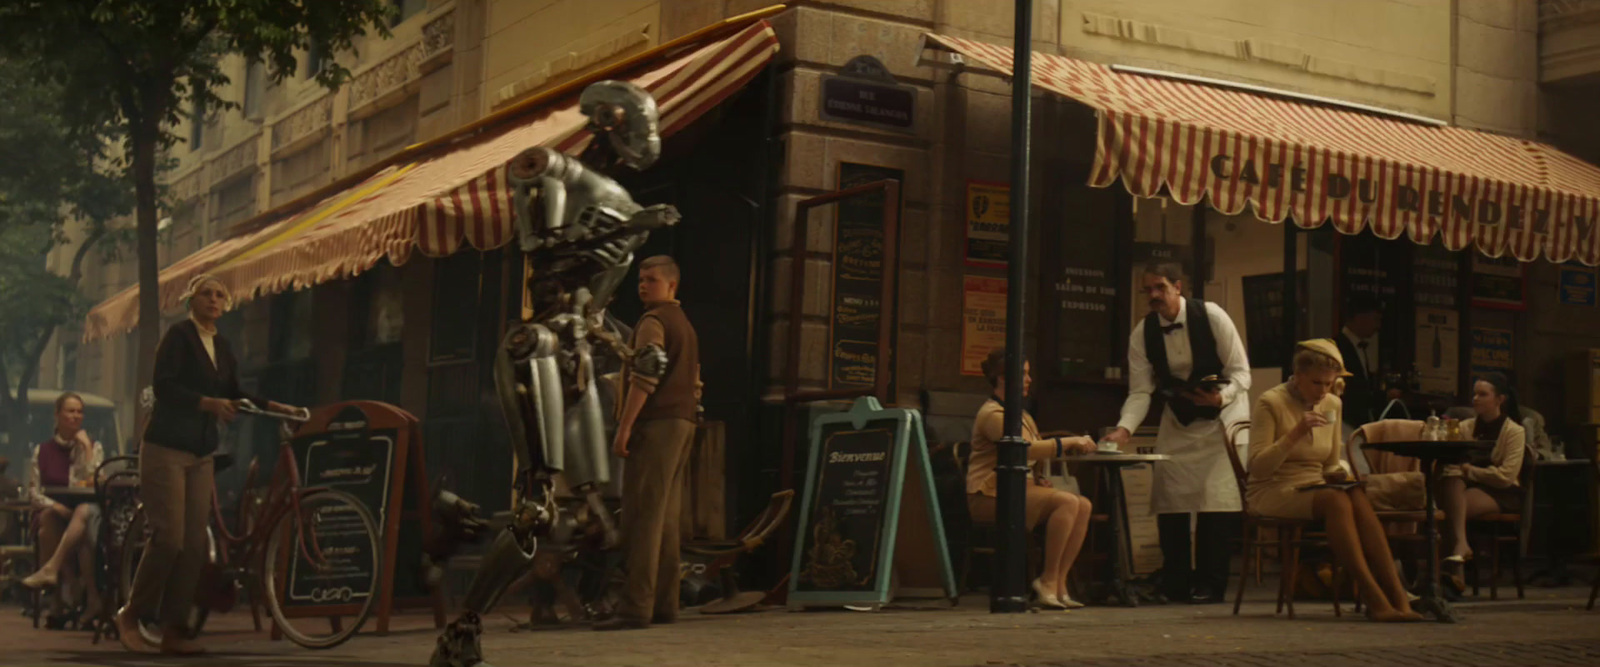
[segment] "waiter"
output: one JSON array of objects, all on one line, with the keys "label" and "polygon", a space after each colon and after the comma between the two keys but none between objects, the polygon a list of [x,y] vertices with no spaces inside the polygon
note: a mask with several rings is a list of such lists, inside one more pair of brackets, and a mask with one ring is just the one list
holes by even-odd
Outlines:
[{"label": "waiter", "polygon": [[1354,430],[1369,422],[1376,421],[1382,408],[1379,381],[1383,376],[1380,363],[1378,337],[1382,327],[1383,306],[1375,294],[1367,292],[1357,292],[1352,295],[1347,308],[1346,324],[1335,341],[1351,376],[1346,378],[1346,386],[1342,395],[1344,430],[1346,441]]},{"label": "waiter", "polygon": [[[1162,594],[1171,602],[1215,603],[1224,600],[1228,577],[1232,537],[1238,525],[1241,500],[1225,447],[1224,425],[1249,418],[1250,371],[1246,351],[1234,324],[1221,306],[1183,297],[1184,278],[1181,266],[1161,262],[1145,267],[1141,279],[1142,291],[1149,300],[1150,314],[1133,329],[1129,346],[1129,392],[1118,426],[1107,438],[1123,446],[1146,417],[1153,393],[1166,399],[1155,448],[1172,459],[1154,465],[1152,509],[1158,516],[1159,539],[1163,555]],[[1191,560],[1191,516],[1197,513],[1195,558]],[[1200,383],[1213,376],[1223,382]]]}]

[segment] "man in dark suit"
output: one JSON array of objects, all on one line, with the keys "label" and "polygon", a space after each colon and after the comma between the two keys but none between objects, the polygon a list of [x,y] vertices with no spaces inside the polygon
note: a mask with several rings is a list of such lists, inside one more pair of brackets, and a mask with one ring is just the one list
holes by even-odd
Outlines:
[{"label": "man in dark suit", "polygon": [[1379,347],[1379,334],[1382,328],[1383,305],[1374,293],[1357,292],[1349,299],[1344,326],[1340,335],[1335,340],[1351,376],[1346,378],[1346,385],[1343,395],[1343,417],[1346,435],[1363,425],[1377,419],[1384,406],[1380,386],[1383,375]]}]

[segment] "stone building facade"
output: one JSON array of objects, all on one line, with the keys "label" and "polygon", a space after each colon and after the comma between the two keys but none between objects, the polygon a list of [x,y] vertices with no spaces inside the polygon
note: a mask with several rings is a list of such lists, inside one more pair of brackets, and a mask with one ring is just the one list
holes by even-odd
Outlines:
[{"label": "stone building facade", "polygon": [[[983,396],[983,378],[962,373],[968,278],[1004,277],[1004,270],[970,266],[966,257],[969,184],[1009,181],[1010,89],[1000,78],[936,67],[923,50],[925,32],[1011,46],[1012,0],[801,0],[769,19],[781,42],[780,54],[737,113],[768,115],[754,126],[773,161],[764,201],[757,201],[749,266],[700,273],[711,281],[752,285],[727,321],[747,325],[739,361],[753,370],[723,389],[716,418],[730,420],[729,442],[758,453],[777,441],[788,346],[798,344],[802,387],[829,385],[835,210],[813,211],[806,248],[792,248],[795,203],[839,188],[844,164],[896,171],[903,176],[893,400],[922,408],[940,392]],[[1592,162],[1600,160],[1600,139],[1589,121],[1600,98],[1600,7],[1592,0],[1034,0],[1034,50],[1076,58],[1200,76],[1407,112],[1469,128],[1552,142]],[[229,62],[237,108],[178,131],[200,142],[176,147],[164,263],[225,235],[229,228],[371,164],[560,83],[724,19],[764,7],[763,0],[406,0],[391,39],[357,42],[358,54],[338,54],[355,76],[336,92],[318,88],[305,71],[275,86],[242,61]],[[1053,290],[1077,251],[1101,249],[1112,284],[1127,285],[1137,249],[1160,244],[1193,255],[1205,298],[1220,302],[1246,329],[1246,279],[1283,269],[1283,230],[1254,219],[1129,197],[1119,186],[1100,191],[1084,186],[1095,143],[1093,113],[1077,103],[1035,92],[1029,334],[1044,427],[1086,430],[1109,423],[1126,388],[1113,371],[1137,307],[1123,288],[1106,318],[1085,320],[1066,312]],[[419,259],[351,280],[249,302],[233,323],[248,367],[305,402],[323,402],[357,393],[391,400],[429,421],[488,409],[482,398],[483,344],[515,309],[515,264],[499,253],[469,258]],[[1528,268],[1526,314],[1480,311],[1473,322],[1513,331],[1520,384],[1532,403],[1557,414],[1561,391],[1557,351],[1600,345],[1595,307],[1581,312],[1555,302],[1556,267],[1536,263]],[[886,129],[824,115],[823,82],[862,55],[874,57],[910,95],[910,128]],[[132,403],[132,337],[80,345],[68,334],[49,353],[44,378]],[[1337,323],[1331,240],[1307,237],[1295,250],[1308,275],[1306,329],[1329,336]],[[776,454],[730,454],[730,474],[750,481],[737,495],[755,502],[770,494]],[[84,291],[102,299],[134,281],[132,259],[94,266]],[[789,275],[796,260],[805,264],[800,340],[790,341]],[[439,303],[443,281],[472,288],[473,307]],[[1258,363],[1257,391],[1275,384],[1280,369]],[[480,321],[464,341],[439,322]],[[1068,337],[1086,354],[1065,352]],[[1099,328],[1080,335],[1084,320]],[[440,353],[454,344],[467,354]]]}]

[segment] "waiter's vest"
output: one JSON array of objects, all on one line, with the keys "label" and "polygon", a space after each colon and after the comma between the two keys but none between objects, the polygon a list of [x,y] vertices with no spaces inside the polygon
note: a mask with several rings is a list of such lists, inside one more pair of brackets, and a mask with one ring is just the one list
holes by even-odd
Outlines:
[{"label": "waiter's vest", "polygon": [[1146,355],[1152,367],[1153,381],[1158,391],[1166,400],[1180,424],[1187,426],[1197,419],[1216,419],[1220,414],[1220,409],[1207,406],[1198,406],[1181,395],[1180,391],[1189,386],[1189,381],[1212,375],[1220,375],[1223,367],[1205,304],[1201,299],[1185,299],[1187,317],[1182,329],[1188,334],[1191,349],[1192,367],[1187,379],[1176,378],[1171,372],[1164,341],[1165,335],[1158,315],[1154,311],[1147,315],[1144,324],[1144,339]]}]

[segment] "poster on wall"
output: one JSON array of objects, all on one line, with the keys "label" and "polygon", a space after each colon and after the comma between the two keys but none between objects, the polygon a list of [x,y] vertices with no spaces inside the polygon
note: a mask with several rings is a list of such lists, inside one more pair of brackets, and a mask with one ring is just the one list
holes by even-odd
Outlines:
[{"label": "poster on wall", "polygon": [[1510,255],[1494,259],[1474,253],[1472,266],[1471,289],[1473,306],[1511,310],[1522,310],[1526,309],[1525,278],[1525,265]]},{"label": "poster on wall", "polygon": [[1010,188],[1007,184],[973,180],[968,180],[966,188],[966,264],[973,267],[1002,268],[1006,267],[1009,248],[1010,200]]},{"label": "poster on wall", "polygon": [[1576,306],[1596,306],[1595,288],[1596,284],[1596,274],[1594,268],[1574,263],[1569,263],[1560,267],[1558,286],[1560,304]]},{"label": "poster on wall", "polygon": [[982,376],[981,364],[991,351],[1004,346],[1006,327],[1007,280],[999,278],[967,275],[964,279],[963,301],[964,321],[962,336],[962,350],[961,375]]},{"label": "poster on wall", "polygon": [[1439,395],[1455,395],[1459,379],[1459,316],[1456,311],[1436,308],[1423,307],[1417,309],[1416,326],[1416,364],[1420,389],[1423,393]]},{"label": "poster on wall", "polygon": [[1508,330],[1480,327],[1473,327],[1471,331],[1472,337],[1471,360],[1471,371],[1476,376],[1484,373],[1495,372],[1510,375],[1513,367],[1512,356],[1512,332]]},{"label": "poster on wall", "polygon": [[[895,303],[882,304],[882,277],[884,254],[883,206],[899,206],[900,202],[886,203],[882,191],[842,200],[836,207],[830,324],[829,388],[866,387],[875,384],[879,350],[879,317],[897,312]],[[845,162],[839,164],[838,181],[841,190],[884,179],[904,180],[903,170]],[[886,343],[892,369],[895,341],[891,339]],[[891,375],[890,396],[895,391]],[[890,332],[897,330],[891,322]]]}]

